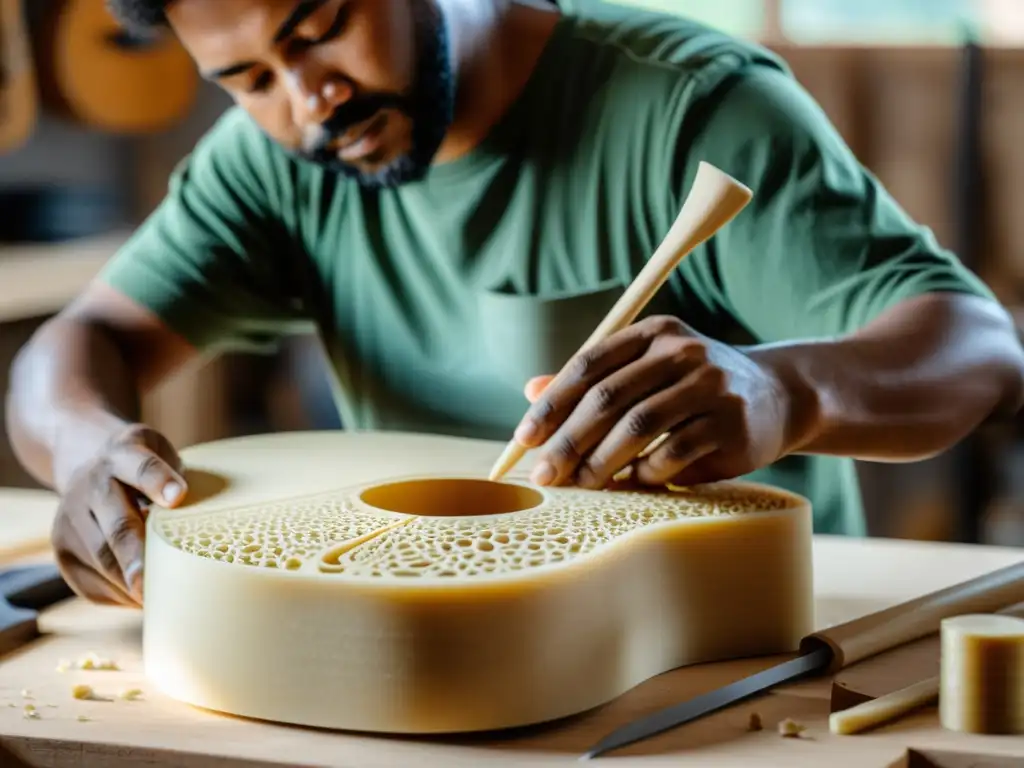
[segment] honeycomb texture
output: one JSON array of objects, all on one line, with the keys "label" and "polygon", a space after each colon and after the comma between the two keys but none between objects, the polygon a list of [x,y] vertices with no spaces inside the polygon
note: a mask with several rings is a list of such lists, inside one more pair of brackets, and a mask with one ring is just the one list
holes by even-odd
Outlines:
[{"label": "honeycomb texture", "polygon": [[236,564],[296,570],[307,564],[323,572],[375,578],[458,578],[519,571],[560,563],[586,554],[637,529],[664,522],[703,517],[747,514],[789,508],[794,500],[782,494],[762,493],[733,486],[711,486],[660,493],[627,493],[553,489],[549,500],[537,508],[495,516],[481,509],[478,517],[416,517],[383,511],[367,512],[352,492],[331,493],[257,507],[194,515],[167,515],[161,522],[160,533],[174,546],[190,554]]},{"label": "honeycomb texture", "polygon": [[387,577],[466,577],[523,570],[561,562],[585,554],[632,531],[654,524],[689,518],[740,514],[788,507],[785,497],[746,495],[724,489],[701,493],[630,494],[563,491],[557,502],[538,509],[487,518],[418,518],[399,529],[388,531],[345,553],[337,560],[341,571],[360,576]]},{"label": "honeycomb texture", "polygon": [[197,515],[168,515],[162,521],[159,529],[165,539],[177,548],[194,555],[237,564],[297,570],[307,561],[314,560],[328,547],[358,539],[395,523],[396,516],[387,512],[372,513],[353,507],[345,497],[334,492],[265,505],[213,512]]}]

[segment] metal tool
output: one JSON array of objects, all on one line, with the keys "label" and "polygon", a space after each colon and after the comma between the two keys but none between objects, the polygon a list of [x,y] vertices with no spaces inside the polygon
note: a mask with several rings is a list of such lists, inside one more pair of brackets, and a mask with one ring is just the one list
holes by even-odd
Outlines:
[{"label": "metal tool", "polygon": [[39,635],[37,620],[39,611],[74,595],[55,564],[39,564],[15,567],[0,571],[0,655],[6,654],[22,646]]},{"label": "metal tool", "polygon": [[939,631],[943,618],[969,613],[993,613],[1024,601],[1024,561],[1006,567],[849,621],[819,630],[803,638],[800,644],[798,657],[717,690],[660,711],[615,731],[592,748],[582,759],[588,759],[694,720],[704,715],[783,683],[815,673],[834,674],[846,666]]},{"label": "metal tool", "polygon": [[795,658],[685,702],[665,708],[616,730],[596,744],[581,759],[586,760],[650,737],[701,717],[712,712],[765,691],[775,686],[815,673],[822,673],[828,670],[834,655],[831,648],[824,644]]}]

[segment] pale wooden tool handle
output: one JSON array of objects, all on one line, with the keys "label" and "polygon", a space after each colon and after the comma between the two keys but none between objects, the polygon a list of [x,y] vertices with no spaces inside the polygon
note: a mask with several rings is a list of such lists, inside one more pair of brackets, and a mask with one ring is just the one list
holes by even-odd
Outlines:
[{"label": "pale wooden tool handle", "polygon": [[[838,712],[832,713],[829,720],[830,732],[840,735],[852,735],[891,722],[916,709],[934,703],[938,700],[940,692],[941,677],[936,675],[875,699]],[[1024,601],[998,611],[996,613],[1024,618]]]},{"label": "pale wooden tool handle", "polygon": [[804,649],[824,641],[833,651],[833,661],[828,671],[833,673],[865,658],[939,631],[941,620],[947,617],[971,613],[991,613],[1024,601],[1024,561],[930,594],[809,635],[802,644]]},{"label": "pale wooden tool handle", "polygon": [[690,252],[713,235],[740,212],[750,201],[752,194],[750,189],[710,164],[701,161],[692,187],[674,223],[658,248],[626,290],[580,349],[584,350],[631,324],[670,276],[673,271]]},{"label": "pale wooden tool handle", "polygon": [[[693,184],[676,219],[660,245],[623,294],[578,351],[583,351],[632,323],[687,254],[713,235],[740,212],[749,202],[752,196],[751,190],[727,174],[706,162],[701,162]],[[495,464],[489,477],[496,481],[508,473],[528,450],[513,438]],[[559,371],[552,384],[563,374]]]},{"label": "pale wooden tool handle", "polygon": [[886,695],[841,711],[832,713],[829,718],[829,728],[832,733],[839,735],[851,735],[889,723],[916,709],[935,703],[939,698],[940,680],[939,676],[934,676]]}]

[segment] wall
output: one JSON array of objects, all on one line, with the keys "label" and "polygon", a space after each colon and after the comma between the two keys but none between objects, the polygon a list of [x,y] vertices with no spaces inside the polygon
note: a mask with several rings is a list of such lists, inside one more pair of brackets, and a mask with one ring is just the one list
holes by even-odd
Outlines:
[{"label": "wall", "polygon": [[171,129],[151,136],[125,137],[101,133],[75,124],[61,117],[43,112],[34,134],[27,143],[12,153],[0,155],[0,192],[38,185],[63,185],[107,187],[134,187],[137,183],[137,156],[141,150],[151,157],[156,156],[158,166],[170,166],[186,153],[230,103],[222,91],[209,84],[203,83],[190,114]]}]

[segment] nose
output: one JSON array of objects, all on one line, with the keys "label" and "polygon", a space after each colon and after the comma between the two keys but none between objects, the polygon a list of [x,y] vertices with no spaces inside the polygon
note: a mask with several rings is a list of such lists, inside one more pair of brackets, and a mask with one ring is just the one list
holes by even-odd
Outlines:
[{"label": "nose", "polygon": [[328,119],[338,107],[352,97],[352,88],[344,78],[328,73],[305,70],[293,72],[289,78],[289,90],[294,124],[301,126],[313,124],[319,125]]}]

